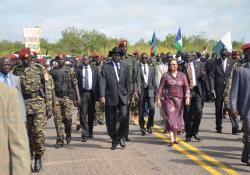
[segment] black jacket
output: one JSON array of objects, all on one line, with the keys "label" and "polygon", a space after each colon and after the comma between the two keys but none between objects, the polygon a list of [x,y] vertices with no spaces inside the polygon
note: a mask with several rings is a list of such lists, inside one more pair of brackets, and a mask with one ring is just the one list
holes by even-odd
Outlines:
[{"label": "black jacket", "polygon": [[112,61],[110,61],[103,65],[100,74],[99,87],[100,97],[105,97],[105,101],[106,105],[115,106],[119,104],[120,100],[124,104],[128,104],[128,98],[130,90],[130,77],[128,65],[124,63],[120,62],[120,69],[119,82],[118,82],[115,71]]}]

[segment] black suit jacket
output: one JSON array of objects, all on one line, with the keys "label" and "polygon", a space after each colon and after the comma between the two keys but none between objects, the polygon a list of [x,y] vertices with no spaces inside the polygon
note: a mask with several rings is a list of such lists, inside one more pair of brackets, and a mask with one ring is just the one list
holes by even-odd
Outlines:
[{"label": "black suit jacket", "polygon": [[[98,85],[99,77],[99,73],[97,68],[92,66],[89,67],[91,67],[92,75],[92,90],[94,97],[95,100],[98,100],[99,98],[99,83]],[[76,72],[77,72],[77,76],[78,84],[79,92],[80,94],[83,93],[84,89],[83,88],[83,75],[82,73],[83,65],[79,67]]]},{"label": "black suit jacket", "polygon": [[[155,75],[154,68],[152,66],[148,65],[149,70],[148,77],[148,96],[150,97],[154,97],[156,92],[156,79],[154,75]],[[137,84],[138,84],[139,92],[143,94],[144,92],[145,82],[143,76],[143,72],[141,64],[139,64],[138,67]]]},{"label": "black suit jacket", "polygon": [[[206,74],[204,75],[201,74],[202,70],[205,74],[206,72],[205,67],[205,63],[200,61],[193,61],[194,69],[195,70],[196,82],[199,92],[200,95],[203,100],[205,97],[205,86],[207,82]],[[185,66],[183,66],[183,72],[186,74],[189,85],[190,83],[190,82],[187,71],[187,67]]]},{"label": "black suit jacket", "polygon": [[120,100],[124,104],[128,104],[128,98],[130,90],[130,77],[128,65],[124,63],[120,62],[120,69],[119,82],[118,82],[115,71],[112,61],[110,61],[103,65],[100,74],[99,87],[100,97],[105,97],[105,103],[106,105],[115,106],[119,104]]},{"label": "black suit jacket", "polygon": [[224,73],[222,62],[220,57],[219,59],[215,60],[214,67],[214,88],[216,96],[216,97],[223,98],[224,88],[225,90],[226,82],[227,78],[230,76],[230,72],[231,72],[234,61],[232,59],[228,58],[227,59],[226,71]]}]

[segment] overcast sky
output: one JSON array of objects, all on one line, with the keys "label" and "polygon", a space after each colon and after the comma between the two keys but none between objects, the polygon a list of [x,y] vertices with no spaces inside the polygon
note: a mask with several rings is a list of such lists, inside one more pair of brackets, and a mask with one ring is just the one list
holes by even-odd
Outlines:
[{"label": "overcast sky", "polygon": [[22,27],[33,27],[38,26],[43,29],[43,38],[47,38],[51,42],[55,42],[61,38],[61,32],[68,27],[75,27],[79,29],[93,30],[94,29],[111,37],[121,38],[125,38],[134,43],[142,38],[147,41],[151,39],[154,30],[158,39],[163,40],[168,33],[175,34],[180,26],[183,35],[199,34],[201,32],[205,32],[208,38],[218,40],[230,29],[233,40],[243,40],[250,43],[250,13],[249,9],[250,5],[250,0],[177,0],[175,3],[175,0],[1,0],[0,11],[0,40],[5,39],[13,41],[21,41],[23,36],[22,31]]}]

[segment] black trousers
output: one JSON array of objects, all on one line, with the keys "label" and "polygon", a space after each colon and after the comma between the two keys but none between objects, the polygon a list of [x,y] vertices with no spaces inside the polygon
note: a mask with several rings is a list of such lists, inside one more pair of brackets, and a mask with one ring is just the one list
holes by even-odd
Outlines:
[{"label": "black trousers", "polygon": [[199,130],[199,128],[202,116],[202,110],[204,105],[204,101],[199,93],[198,87],[194,87],[191,91],[191,101],[190,106],[185,106],[184,111],[184,117],[185,127],[186,137],[190,138],[193,136],[198,134]]},{"label": "black trousers", "polygon": [[125,136],[123,137],[128,138],[129,133],[129,129],[130,117],[131,107],[133,94],[132,92],[129,97],[129,104],[127,106],[127,116],[125,120],[125,129],[124,133],[125,131]]},{"label": "black trousers", "polygon": [[127,113],[127,105],[126,105],[121,102],[118,105],[114,106],[106,105],[105,108],[105,117],[107,129],[108,134],[112,140],[113,142],[117,142],[118,138],[124,138],[125,136],[125,132]]},{"label": "black trousers", "polygon": [[245,138],[246,138],[245,140],[243,149],[242,154],[242,161],[248,163],[250,163],[250,112],[247,112],[249,113],[245,116],[242,116],[244,128],[245,128]]},{"label": "black trousers", "polygon": [[216,95],[215,104],[216,120],[216,128],[217,132],[218,130],[222,130],[222,123],[223,107],[223,97],[217,97]]},{"label": "black trousers", "polygon": [[95,117],[96,112],[95,109],[95,100],[92,91],[85,91],[81,93],[81,98],[80,115],[80,122],[82,130],[82,136],[87,137],[91,134],[93,133],[93,124]]},{"label": "black trousers", "polygon": [[154,118],[155,110],[154,101],[154,97],[149,97],[148,94],[148,90],[146,87],[142,93],[141,95],[140,93],[139,102],[139,125],[141,129],[142,129],[146,128],[144,127],[145,123],[144,116],[145,106],[147,103],[149,111],[148,118],[147,127],[152,127],[154,124]]}]

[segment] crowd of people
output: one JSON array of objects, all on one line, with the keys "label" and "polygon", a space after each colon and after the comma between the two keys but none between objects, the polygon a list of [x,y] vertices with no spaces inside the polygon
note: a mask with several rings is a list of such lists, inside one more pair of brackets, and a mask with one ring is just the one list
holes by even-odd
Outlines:
[{"label": "crowd of people", "polygon": [[[178,144],[177,135],[185,130],[185,141],[189,143],[193,139],[200,141],[199,130],[202,117],[204,102],[215,102],[215,129],[217,133],[223,133],[222,120],[227,112],[232,124],[232,135],[243,131],[245,144],[241,161],[250,166],[250,93],[248,89],[250,85],[250,43],[242,46],[244,57],[242,57],[239,51],[228,52],[226,48],[221,49],[220,55],[204,53],[191,51],[184,53],[178,51],[174,56],[171,52],[158,54],[152,59],[152,55],[136,51],[131,55],[127,53],[128,40],[121,40],[118,45],[111,50],[105,58],[97,54],[86,55],[68,58],[63,53],[50,60],[39,58],[28,48],[19,49],[18,56],[11,54],[0,58],[0,92],[1,107],[6,106],[6,111],[1,108],[0,117],[13,118],[13,111],[19,112],[17,122],[16,135],[13,139],[22,140],[22,145],[17,141],[12,142],[18,146],[25,146],[25,133],[22,128],[25,124],[28,137],[29,147],[23,153],[25,158],[29,154],[34,162],[32,169],[35,173],[42,169],[42,157],[45,151],[44,145],[45,141],[45,130],[48,119],[53,116],[57,135],[55,146],[58,149],[71,142],[73,106],[77,107],[78,111],[77,130],[81,130],[81,141],[85,142],[94,137],[94,126],[96,121],[101,124],[106,123],[108,134],[112,141],[111,149],[115,150],[117,146],[126,147],[126,142],[130,141],[129,134],[129,125],[132,116],[139,115],[138,119],[141,135],[151,134],[154,125],[155,103],[159,109],[163,124],[164,132],[168,132],[170,136],[170,141],[168,145]],[[238,114],[243,122],[243,126],[240,130],[237,118]],[[0,142],[6,145],[11,144],[11,139],[5,138],[6,143]],[[2,93],[8,87],[4,83],[15,88],[10,88],[9,92]],[[16,169],[12,160],[13,169],[4,171],[20,171]],[[7,105],[18,108],[12,111]],[[6,148],[13,152],[12,147]],[[0,164],[5,161],[0,158]],[[145,116],[149,117],[146,123]],[[12,153],[7,156],[11,159]],[[1,135],[1,139],[7,137]],[[25,162],[30,164],[29,159]],[[15,152],[12,157],[16,157]],[[10,103],[6,103],[9,99]]]}]

